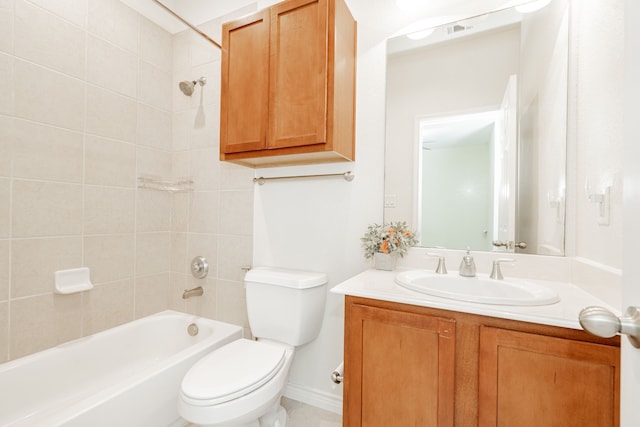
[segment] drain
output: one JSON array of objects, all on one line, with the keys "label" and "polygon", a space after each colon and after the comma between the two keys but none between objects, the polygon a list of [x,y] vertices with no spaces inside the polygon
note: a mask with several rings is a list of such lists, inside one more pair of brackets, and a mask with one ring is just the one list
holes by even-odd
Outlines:
[{"label": "drain", "polygon": [[199,331],[198,327],[194,322],[187,327],[187,331],[190,336],[195,336],[197,335]]}]

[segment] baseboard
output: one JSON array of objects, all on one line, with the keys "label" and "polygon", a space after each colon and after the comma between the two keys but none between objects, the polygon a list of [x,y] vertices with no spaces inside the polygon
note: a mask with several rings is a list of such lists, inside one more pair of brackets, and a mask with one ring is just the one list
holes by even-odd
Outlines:
[{"label": "baseboard", "polygon": [[284,390],[283,395],[288,398],[328,411],[339,414],[342,414],[342,397],[319,390],[292,383],[288,383]]}]

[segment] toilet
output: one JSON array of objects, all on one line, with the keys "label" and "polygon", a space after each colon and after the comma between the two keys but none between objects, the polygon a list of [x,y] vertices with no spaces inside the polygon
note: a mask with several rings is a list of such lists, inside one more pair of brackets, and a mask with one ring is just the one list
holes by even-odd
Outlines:
[{"label": "toilet", "polygon": [[238,339],[210,353],[194,364],[184,377],[178,399],[178,412],[185,420],[204,427],[285,427],[287,414],[280,404],[280,398],[285,387],[295,348],[311,341],[317,337],[322,323],[325,302],[327,277],[324,273],[308,272],[269,267],[257,267],[248,271],[245,277],[247,312],[252,333],[258,340]]}]

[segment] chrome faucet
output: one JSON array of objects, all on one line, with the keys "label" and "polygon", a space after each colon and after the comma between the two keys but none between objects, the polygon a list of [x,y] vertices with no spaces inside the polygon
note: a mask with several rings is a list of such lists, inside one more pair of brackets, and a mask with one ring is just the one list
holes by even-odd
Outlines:
[{"label": "chrome faucet", "polygon": [[187,299],[196,296],[202,296],[204,292],[202,286],[200,286],[190,289],[185,289],[182,296],[183,299]]},{"label": "chrome faucet", "polygon": [[503,262],[515,262],[515,259],[511,258],[501,258],[493,261],[492,270],[490,274],[490,278],[493,279],[498,280],[502,280],[505,278],[504,277],[501,271],[500,264]]},{"label": "chrome faucet", "polygon": [[467,248],[466,254],[463,258],[460,264],[459,271],[459,275],[466,277],[476,277],[476,267],[474,259],[470,254],[470,250]]},{"label": "chrome faucet", "polygon": [[445,263],[445,257],[439,254],[433,253],[427,253],[427,256],[434,257],[438,258],[438,263],[435,272],[437,274],[447,274],[447,269]]}]

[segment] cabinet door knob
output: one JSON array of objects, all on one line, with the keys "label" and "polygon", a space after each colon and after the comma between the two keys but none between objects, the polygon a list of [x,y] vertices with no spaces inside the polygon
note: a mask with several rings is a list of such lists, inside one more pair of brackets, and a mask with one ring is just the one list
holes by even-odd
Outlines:
[{"label": "cabinet door knob", "polygon": [[619,317],[604,307],[592,306],[582,309],[579,315],[579,321],[584,330],[601,337],[610,338],[618,334],[626,334],[633,347],[640,348],[640,308],[632,306],[627,309],[625,316]]}]

